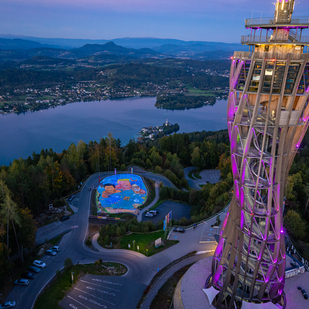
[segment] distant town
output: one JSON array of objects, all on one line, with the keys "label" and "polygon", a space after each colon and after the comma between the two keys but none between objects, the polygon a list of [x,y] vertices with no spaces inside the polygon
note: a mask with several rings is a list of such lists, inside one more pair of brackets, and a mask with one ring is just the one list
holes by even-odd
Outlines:
[{"label": "distant town", "polygon": [[[168,78],[154,78],[153,82],[150,78],[144,77],[144,73],[139,73],[139,67],[134,68],[140,76],[138,81],[133,80],[122,73],[116,74],[115,70],[107,69],[97,70],[92,77],[93,81],[82,81],[78,82],[70,81],[65,81],[57,83],[47,82],[38,85],[36,81],[31,87],[29,84],[13,86],[1,89],[0,94],[0,113],[4,114],[13,113],[23,113],[29,111],[37,111],[76,102],[99,101],[110,99],[124,98],[138,96],[154,96],[162,98],[171,95],[183,95],[181,109],[191,97],[191,103],[192,107],[199,107],[200,102],[215,103],[216,99],[226,99],[228,94],[228,87],[222,84],[222,77],[224,81],[228,73],[223,70],[208,69],[206,70],[192,67],[188,67],[188,71],[195,72],[185,79],[180,81],[178,77]],[[180,102],[176,102],[175,107],[169,105],[166,101],[163,105],[159,103],[155,106],[159,108],[177,109]],[[194,83],[195,78],[201,79],[206,86]],[[204,96],[204,100],[197,100],[197,96]],[[147,68],[150,66],[140,65],[141,69]],[[120,79],[122,82],[114,82],[115,78]],[[79,78],[87,78],[80,75]],[[212,77],[215,80],[209,82]],[[192,100],[196,101],[192,106]],[[198,74],[202,75],[199,77],[195,76]]]}]

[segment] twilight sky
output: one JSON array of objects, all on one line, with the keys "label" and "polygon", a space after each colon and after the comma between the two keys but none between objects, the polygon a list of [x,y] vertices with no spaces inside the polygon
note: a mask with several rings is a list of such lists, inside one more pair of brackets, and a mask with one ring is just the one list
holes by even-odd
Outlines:
[{"label": "twilight sky", "polygon": [[[244,19],[254,17],[273,17],[275,0],[187,0],[1,0],[0,21],[0,34],[9,34],[41,37],[62,38],[109,39],[127,37],[147,37],[170,38],[186,40],[216,41],[227,42],[239,42],[240,36],[248,33],[244,27]],[[309,15],[309,0],[299,0],[300,4],[296,4],[294,16],[304,16]]]}]

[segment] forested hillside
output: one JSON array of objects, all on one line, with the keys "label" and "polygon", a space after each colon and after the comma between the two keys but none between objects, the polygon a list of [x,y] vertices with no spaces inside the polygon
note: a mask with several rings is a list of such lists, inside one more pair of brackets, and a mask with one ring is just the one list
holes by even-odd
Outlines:
[{"label": "forested hillside", "polygon": [[[121,147],[121,141],[113,138],[110,133],[107,137],[87,144],[81,141],[76,145],[72,144],[69,148],[60,153],[56,153],[51,149],[35,153],[27,159],[14,160],[10,166],[1,166],[0,171],[0,216],[2,224],[0,230],[0,267],[2,274],[6,274],[13,266],[7,259],[19,252],[23,248],[31,249],[34,243],[36,227],[33,216],[37,216],[47,210],[50,203],[57,204],[61,198],[75,191],[86,178],[93,173],[110,170],[110,158],[112,169],[125,170],[131,165],[137,165],[149,170],[165,175],[180,189],[178,190],[162,188],[160,194],[161,199],[167,198],[182,201],[191,205],[192,222],[206,218],[222,209],[227,203],[231,196],[231,190],[233,182],[231,171],[228,134],[226,130],[215,132],[198,132],[179,134],[175,134],[142,144],[131,140],[125,147]],[[309,250],[308,238],[309,206],[309,133],[304,140],[302,148],[297,156],[291,170],[286,195],[287,197],[284,222],[289,234],[294,240],[304,257],[308,258]],[[215,185],[207,184],[199,191],[191,190],[187,192],[179,190],[183,188],[189,189],[187,182],[184,177],[183,167],[195,165],[198,170],[219,168],[221,172],[221,181]]]}]

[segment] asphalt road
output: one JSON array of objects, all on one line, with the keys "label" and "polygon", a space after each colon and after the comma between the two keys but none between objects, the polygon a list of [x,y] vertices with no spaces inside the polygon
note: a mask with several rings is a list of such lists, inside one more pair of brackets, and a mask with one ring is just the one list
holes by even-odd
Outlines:
[{"label": "asphalt road", "polygon": [[[120,255],[111,251],[104,254],[89,249],[84,245],[85,237],[88,227],[90,195],[91,191],[88,191],[89,187],[98,183],[98,176],[94,175],[89,178],[86,184],[81,191],[78,208],[75,221],[75,226],[78,226],[70,234],[66,247],[62,247],[60,252],[54,257],[43,256],[42,260],[48,264],[46,268],[42,270],[30,284],[29,286],[25,287],[18,286],[13,289],[7,298],[7,300],[14,300],[17,302],[16,307],[18,309],[27,309],[32,307],[37,296],[42,289],[50,280],[55,275],[56,271],[63,268],[64,261],[67,257],[71,258],[74,264],[81,263],[91,263],[101,258],[105,261],[111,261],[125,264],[130,270],[126,278],[131,278],[143,283],[149,281],[149,277],[145,263],[136,263],[136,257],[129,252],[124,252]],[[102,173],[100,177],[105,177],[112,173]]]},{"label": "asphalt road", "polygon": [[[66,258],[71,258],[74,264],[81,263],[92,263],[101,258],[105,262],[117,262],[126,265],[129,270],[124,280],[130,280],[147,286],[158,270],[169,264],[171,262],[193,251],[207,250],[208,244],[199,244],[200,236],[202,232],[202,228],[198,227],[195,232],[189,231],[180,237],[184,239],[176,245],[151,257],[147,257],[137,252],[126,250],[106,250],[93,251],[84,245],[85,239],[87,234],[89,218],[91,192],[89,188],[94,188],[98,182],[98,173],[90,177],[86,182],[83,187],[78,198],[74,201],[74,206],[78,208],[74,221],[74,229],[69,233],[64,236],[61,242],[61,250],[55,257],[44,256],[42,259],[47,265],[27,287],[15,286],[7,298],[7,300],[16,300],[16,309],[31,309],[38,295],[45,286],[54,276],[57,270],[62,269]],[[143,172],[143,176],[153,179],[158,180],[171,187],[174,186],[165,178],[151,173]],[[101,179],[114,173],[109,172],[99,174]]]},{"label": "asphalt road", "polygon": [[185,177],[190,187],[197,190],[201,190],[201,189],[200,185],[203,184],[203,185],[207,183],[213,183],[211,184],[217,183],[220,179],[220,175],[221,175],[219,170],[211,169],[213,170],[205,170],[201,171],[199,175],[200,175],[201,179],[196,179],[194,180],[189,177],[189,173],[192,171],[196,170],[196,167],[188,167],[184,169]]},{"label": "asphalt road", "polygon": [[158,206],[158,207],[154,209],[158,211],[158,213],[156,216],[152,217],[146,217],[145,215],[146,213],[143,214],[143,222],[146,221],[151,221],[155,224],[158,224],[161,220],[163,221],[166,215],[171,211],[172,211],[172,219],[174,219],[178,220],[184,217],[188,219],[190,219],[190,213],[191,207],[188,205],[171,201],[164,201],[163,203]]},{"label": "asphalt road", "polygon": [[185,179],[187,180],[188,184],[192,189],[201,190],[201,187],[193,180],[188,176],[191,171],[196,170],[196,167],[186,167],[188,168],[184,168],[183,170],[185,174]]},{"label": "asphalt road", "polygon": [[123,277],[97,276],[88,274],[83,277],[65,297],[60,304],[65,309],[83,309],[87,308],[98,309],[104,308],[105,309],[116,309],[118,308],[135,309],[137,304],[143,293],[147,285]]}]

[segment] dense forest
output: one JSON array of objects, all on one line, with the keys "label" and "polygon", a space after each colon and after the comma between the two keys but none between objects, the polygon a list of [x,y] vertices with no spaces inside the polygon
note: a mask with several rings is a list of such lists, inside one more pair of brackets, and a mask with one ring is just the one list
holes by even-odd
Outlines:
[{"label": "dense forest", "polygon": [[197,150],[200,154],[200,161],[199,168],[215,168],[219,162],[219,156],[225,153],[228,147],[225,143],[228,139],[226,131],[216,132],[198,132],[187,134],[175,134],[142,144],[131,140],[125,147],[121,147],[121,141],[113,138],[111,134],[97,141],[86,144],[81,140],[77,145],[73,144],[61,153],[57,153],[50,149],[43,150],[39,153],[34,153],[25,160],[23,159],[14,160],[10,166],[1,166],[0,171],[0,201],[1,209],[0,214],[3,223],[0,235],[0,254],[1,272],[6,272],[11,264],[6,264],[8,256],[12,256],[20,251],[22,247],[30,249],[34,245],[36,226],[33,218],[46,211],[49,204],[59,205],[61,198],[75,191],[80,183],[93,173],[110,170],[110,157],[112,169],[125,170],[130,164],[142,166],[146,169],[161,173],[170,179],[179,189],[188,188],[187,182],[184,177],[183,166],[195,163]]},{"label": "dense forest", "polygon": [[[121,148],[121,142],[110,134],[105,138],[87,144],[81,141],[76,145],[72,143],[69,148],[58,154],[51,149],[43,150],[39,153],[34,153],[26,159],[14,160],[10,166],[1,166],[0,171],[0,216],[2,224],[0,228],[0,272],[3,276],[13,267],[8,258],[16,254],[24,248],[28,250],[33,247],[35,238],[36,224],[33,218],[46,211],[50,202],[57,206],[61,198],[75,191],[80,183],[93,173],[110,170],[110,157],[112,169],[125,170],[131,165],[137,165],[149,170],[166,175],[180,190],[171,189],[164,187],[160,189],[160,199],[169,199],[182,201],[191,205],[191,221],[185,223],[196,222],[218,212],[226,205],[231,196],[232,180],[228,134],[226,130],[215,132],[199,132],[175,134],[143,143],[138,143],[132,140],[125,146]],[[284,222],[286,229],[305,258],[309,258],[308,230],[309,180],[309,134],[306,134],[302,147],[291,169],[286,194],[286,201]],[[221,181],[215,185],[207,184],[198,191],[190,189],[184,176],[183,167],[195,165],[197,170],[219,168],[221,172]]]},{"label": "dense forest", "polygon": [[189,86],[204,89],[208,89],[219,86],[228,85],[228,79],[224,77],[208,75],[204,73],[197,73],[192,77],[192,73],[184,68],[180,68],[138,63],[128,63],[124,64],[117,64],[111,65],[105,68],[78,68],[67,70],[44,70],[6,69],[0,70],[0,95],[12,92],[16,87],[27,86],[47,85],[51,86],[60,83],[74,83],[82,81],[94,81],[106,84],[112,87],[125,84],[130,87],[139,87],[143,84],[147,83],[153,83],[159,85],[164,85],[171,82],[181,81]]},{"label": "dense forest", "polygon": [[182,94],[165,94],[158,96],[157,99],[155,106],[158,108],[170,109],[173,110],[177,109],[178,110],[182,110],[194,108],[198,108],[202,107],[206,105],[211,105],[215,104],[216,100],[217,99],[213,96],[190,96]]},{"label": "dense forest", "polygon": [[305,259],[309,260],[309,193],[309,133],[307,131],[298,154],[297,154],[290,170],[286,192],[285,215],[284,220],[284,224],[289,234],[296,242],[296,246]]}]

